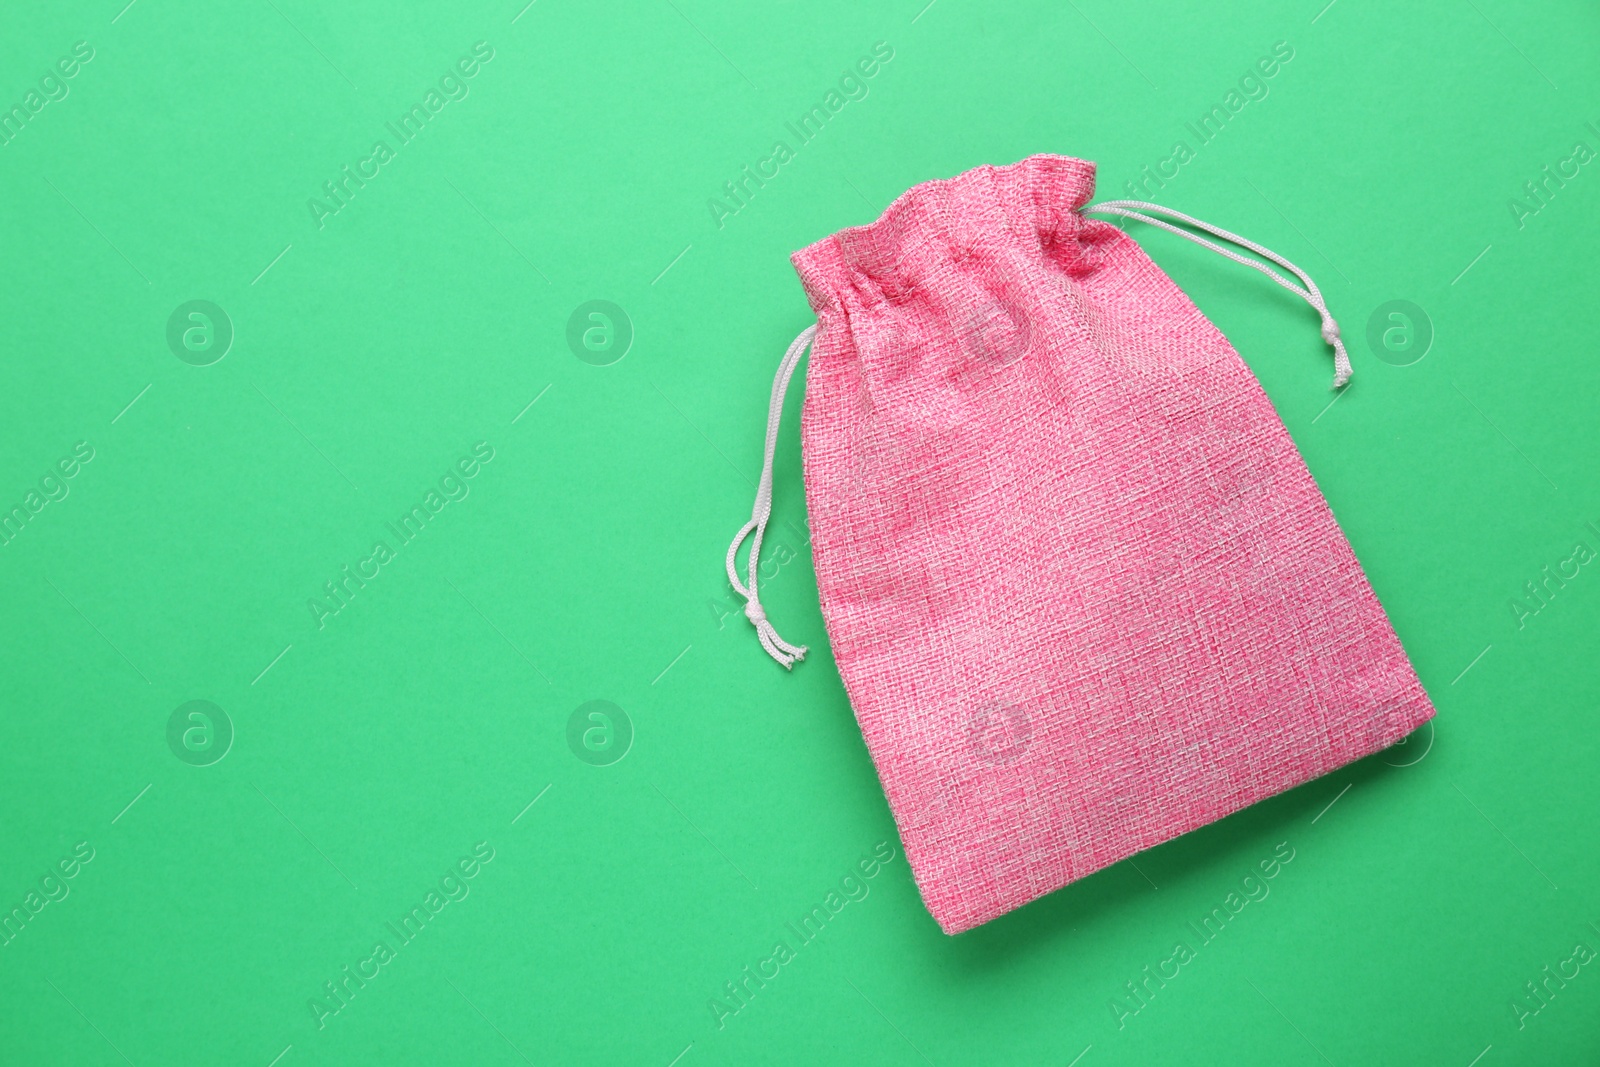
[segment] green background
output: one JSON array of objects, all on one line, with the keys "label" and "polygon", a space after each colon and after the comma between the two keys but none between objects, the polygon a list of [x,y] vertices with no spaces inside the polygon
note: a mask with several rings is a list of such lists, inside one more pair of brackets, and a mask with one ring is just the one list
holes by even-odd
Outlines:
[{"label": "green background", "polygon": [[[1600,968],[1585,966],[1545,1002],[1514,999],[1600,933],[1595,641],[1600,582],[1587,565],[1520,624],[1512,598],[1600,535],[1596,266],[1600,163],[1588,163],[1520,221],[1510,202],[1582,143],[1600,150],[1600,14],[1577,0],[1183,4],[933,2],[348,3],[100,1],[9,11],[0,32],[0,106],[17,105],[79,40],[94,56],[0,151],[0,284],[7,310],[0,412],[0,508],[19,507],[80,440],[95,454],[0,550],[0,913],[21,906],[80,841],[94,854],[0,950],[0,1061],[9,1064],[1021,1063],[1544,1064],[1589,1062],[1600,1044]],[[764,657],[722,574],[722,552],[751,507],[769,380],[785,345],[810,319],[787,254],[879,211],[914,183],[1046,151],[1097,160],[1106,197],[1185,140],[1195,154],[1157,198],[1275,247],[1316,276],[1351,342],[1357,377],[1334,406],[1314,316],[1264,280],[1163,233],[1135,235],[1231,339],[1264,384],[1342,524],[1440,712],[1435,726],[1386,752],[1105,871],[953,940],[921,906],[827,647],[808,556],[794,394],[779,453],[767,607],[783,634],[816,650],[791,676]],[[818,136],[720,227],[707,204],[878,41],[894,54]],[[482,841],[495,858],[322,1027],[310,1004]],[[1134,1015],[1110,1005],[1283,841],[1295,850],[1270,887]],[[710,1004],[884,840],[896,858],[730,1018]],[[167,345],[168,316],[197,298],[222,307],[235,333],[224,359],[195,367]],[[620,361],[596,367],[567,344],[573,310],[597,298],[623,308],[634,337]],[[167,740],[174,709],[194,699],[222,708],[234,734],[220,761],[193,766]],[[1376,357],[1366,321],[1391,299],[1417,304],[1435,335],[1423,359]],[[1281,40],[1294,58],[1203,148],[1187,129]],[[403,147],[387,129],[481,40],[494,57]],[[387,531],[482,441],[494,456],[404,548]],[[395,155],[320,228],[307,201],[383,139]],[[395,557],[322,625],[307,603],[381,539]],[[589,700],[614,702],[610,750],[569,743],[568,720]]]}]

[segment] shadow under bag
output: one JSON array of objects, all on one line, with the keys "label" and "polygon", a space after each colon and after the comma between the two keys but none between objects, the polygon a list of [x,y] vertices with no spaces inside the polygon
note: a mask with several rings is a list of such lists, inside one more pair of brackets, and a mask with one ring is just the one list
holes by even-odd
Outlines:
[{"label": "shadow under bag", "polygon": [[[811,342],[802,424],[804,480],[821,608],[834,658],[877,769],[926,906],[946,933],[962,932],[1101,868],[1395,743],[1435,713],[1362,569],[1268,398],[1229,342],[1127,234],[1087,212],[1116,214],[1167,228],[1272,276],[1320,312],[1342,387],[1350,365],[1320,291],[1297,267],[1256,244],[1160,207],[1121,200],[1090,208],[1095,165],[1054,155],[914,186],[872,224],[844,230],[792,256],[818,322],[794,343],[775,382],[756,512],[730,550],[727,569],[766,650],[787,667],[806,650],[782,640],[764,614],[756,590],[761,534],[770,513],[771,462],[787,379]],[[1304,284],[1154,217],[1159,212],[1258,253]],[[733,555],[753,535],[745,583]]]}]

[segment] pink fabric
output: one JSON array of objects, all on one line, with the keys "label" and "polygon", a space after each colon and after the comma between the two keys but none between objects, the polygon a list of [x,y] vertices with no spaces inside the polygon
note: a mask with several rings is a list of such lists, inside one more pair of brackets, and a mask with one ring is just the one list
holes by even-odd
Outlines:
[{"label": "pink fabric", "polygon": [[[884,787],[925,903],[945,932],[961,932],[1101,868],[1392,744],[1432,716],[1434,711],[1364,574],[1265,393],[1223,336],[1128,235],[1078,213],[1093,194],[1094,164],[1049,155],[912,187],[873,224],[839,232],[792,257],[821,325],[809,364],[801,437],[820,601],[835,659]],[[1325,353],[1309,316],[1305,359]],[[1217,270],[1240,271],[1239,285],[1266,284],[1219,257]]]}]

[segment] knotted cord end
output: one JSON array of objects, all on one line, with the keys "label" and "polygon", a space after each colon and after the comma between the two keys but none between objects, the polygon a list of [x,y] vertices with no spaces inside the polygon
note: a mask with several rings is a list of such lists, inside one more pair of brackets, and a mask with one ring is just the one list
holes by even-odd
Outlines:
[{"label": "knotted cord end", "polygon": [[769,623],[763,623],[758,628],[758,635],[763,647],[773,659],[787,670],[792,670],[794,663],[803,660],[808,650],[806,646],[795,646],[783,641]]},{"label": "knotted cord end", "polygon": [[787,670],[791,669],[794,663],[804,658],[808,650],[804,645],[793,645],[783,640],[768,620],[758,600],[752,598],[747,600],[744,610],[746,616],[756,628],[762,646],[770,656]]},{"label": "knotted cord end", "polygon": [[1345,386],[1354,373],[1346,348],[1342,342],[1338,323],[1324,307],[1322,311],[1322,321],[1321,336],[1334,349],[1335,359],[1335,373],[1332,388],[1336,390]]}]

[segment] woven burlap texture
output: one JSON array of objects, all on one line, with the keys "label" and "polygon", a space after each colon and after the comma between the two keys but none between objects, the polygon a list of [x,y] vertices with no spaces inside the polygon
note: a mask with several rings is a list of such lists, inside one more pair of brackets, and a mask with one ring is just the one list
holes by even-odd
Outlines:
[{"label": "woven burlap texture", "polygon": [[[1433,709],[1347,541],[1265,393],[1227,340],[1125,232],[1079,213],[1093,194],[1094,164],[1054,155],[914,186],[872,224],[840,232],[792,256],[821,326],[809,362],[802,420],[803,467],[821,606],[834,658],[888,799],[925,904],[946,933],[962,932],[1101,868],[1390,745],[1433,716]],[[1320,343],[1308,321],[1308,356]]]}]

